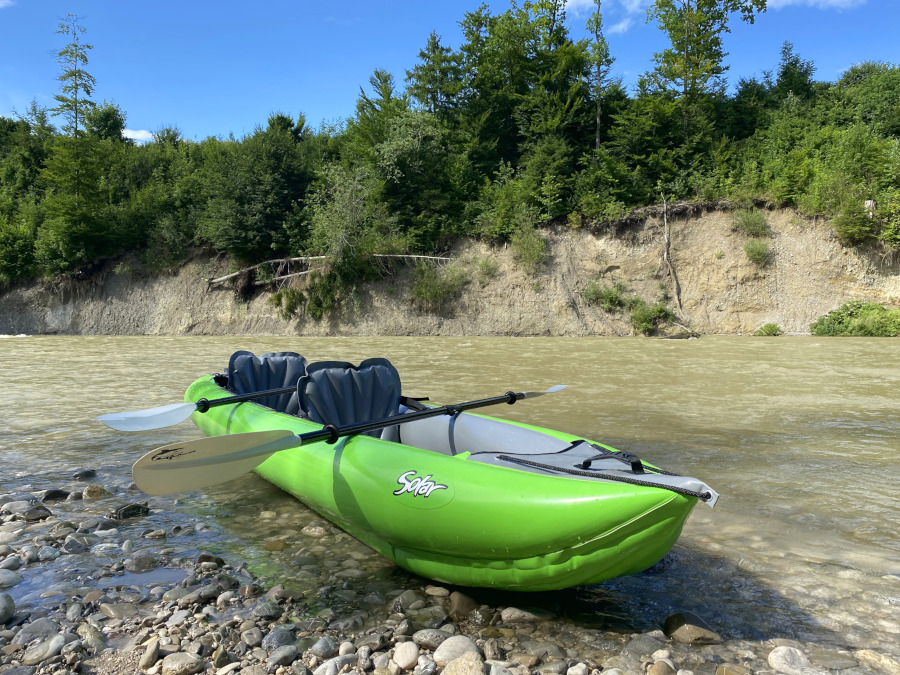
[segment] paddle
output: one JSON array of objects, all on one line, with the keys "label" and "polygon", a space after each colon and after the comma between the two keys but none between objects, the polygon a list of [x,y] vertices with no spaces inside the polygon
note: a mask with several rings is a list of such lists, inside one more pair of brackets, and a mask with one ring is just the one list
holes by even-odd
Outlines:
[{"label": "paddle", "polygon": [[113,413],[100,416],[96,418],[107,426],[120,431],[143,431],[173,426],[188,419],[193,412],[205,412],[212,407],[237,403],[264,397],[296,392],[296,386],[284,388],[264,391],[209,400],[202,398],[195,403],[179,403],[136,411]]},{"label": "paddle", "polygon": [[327,425],[320,430],[297,435],[287,430],[263,431],[217,436],[163,446],[141,457],[133,466],[133,476],[138,487],[147,494],[164,495],[206,487],[235,479],[251,471],[268,457],[276,452],[323,440],[331,444],[343,437],[445,414],[452,415],[468,410],[503,403],[513,404],[517,401],[559,391],[567,385],[557,385],[545,391],[535,392],[508,392],[501,396],[452,405],[447,405],[342,427]]}]

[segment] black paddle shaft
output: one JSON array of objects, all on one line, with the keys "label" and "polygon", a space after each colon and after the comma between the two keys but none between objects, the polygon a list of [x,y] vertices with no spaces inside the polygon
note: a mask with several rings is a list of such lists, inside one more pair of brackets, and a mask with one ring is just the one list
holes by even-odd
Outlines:
[{"label": "black paddle shaft", "polygon": [[513,404],[517,401],[525,398],[525,394],[509,391],[505,395],[457,404],[452,404],[356,424],[341,427],[331,424],[326,424],[321,431],[310,432],[298,435],[303,444],[323,440],[330,444],[336,443],[339,438],[384,428],[386,427],[441,415],[455,415],[467,410],[504,403]]},{"label": "black paddle shaft", "polygon": [[210,400],[202,398],[196,402],[197,412],[203,413],[216,406],[242,402],[265,397],[290,393],[296,391],[296,386],[284,388],[269,390],[241,395],[237,395],[216,399]]}]

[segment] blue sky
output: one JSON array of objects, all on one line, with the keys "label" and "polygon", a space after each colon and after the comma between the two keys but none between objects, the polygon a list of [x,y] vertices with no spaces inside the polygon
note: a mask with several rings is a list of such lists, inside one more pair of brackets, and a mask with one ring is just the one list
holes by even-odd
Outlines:
[{"label": "blue sky", "polygon": [[[460,44],[459,22],[480,0],[425,0],[314,2],[299,0],[217,1],[195,0],[140,2],[129,0],[0,0],[0,116],[24,112],[32,100],[50,108],[59,86],[55,54],[67,40],[55,32],[59,19],[69,13],[78,14],[87,30],[85,41],[94,45],[87,69],[98,81],[93,99],[115,101],[126,113],[129,132],[139,138],[165,126],[177,126],[187,138],[244,136],[265,122],[271,112],[304,113],[312,127],[352,116],[359,91],[376,67],[390,71],[401,86],[432,29],[452,48]],[[769,10],[749,26],[736,19],[725,43],[731,83],[743,76],[760,76],[777,65],[783,41],[791,41],[800,57],[815,62],[817,79],[832,81],[853,64],[869,60],[899,63],[900,0],[769,0]],[[604,23],[615,62],[612,72],[629,84],[652,66],[653,53],[665,47],[665,35],[653,24],[644,23],[649,0],[603,0]],[[568,23],[574,37],[582,36],[591,0],[569,0]],[[509,3],[489,1],[492,13],[504,12]]]}]

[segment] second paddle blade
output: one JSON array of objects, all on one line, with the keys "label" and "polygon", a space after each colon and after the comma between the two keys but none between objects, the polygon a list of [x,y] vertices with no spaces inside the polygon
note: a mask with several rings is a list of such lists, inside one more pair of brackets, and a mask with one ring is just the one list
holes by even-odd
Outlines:
[{"label": "second paddle blade", "polygon": [[189,418],[197,407],[195,403],[178,403],[137,411],[113,413],[100,416],[96,418],[107,426],[120,431],[143,431],[173,426]]}]

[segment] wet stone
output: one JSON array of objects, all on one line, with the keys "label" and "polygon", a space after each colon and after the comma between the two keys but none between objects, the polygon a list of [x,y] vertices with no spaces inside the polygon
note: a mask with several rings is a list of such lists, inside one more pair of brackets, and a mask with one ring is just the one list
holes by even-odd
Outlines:
[{"label": "wet stone", "polygon": [[288,646],[295,646],[296,640],[293,631],[287,628],[277,628],[267,634],[262,641],[262,648],[269,652],[271,652],[281,647]]},{"label": "wet stone", "polygon": [[690,645],[705,645],[718,644],[722,642],[722,638],[709,627],[703,619],[691,612],[679,612],[668,617],[664,624],[664,633],[678,643]]},{"label": "wet stone", "polygon": [[258,618],[265,619],[276,619],[282,616],[284,610],[275,603],[266,600],[262,600],[255,605],[251,612],[252,615]]},{"label": "wet stone", "polygon": [[284,645],[271,651],[267,660],[267,670],[271,670],[280,666],[285,666],[291,664],[298,656],[298,649],[293,645]]},{"label": "wet stone", "polygon": [[103,486],[95,484],[90,484],[85,487],[82,492],[83,498],[89,500],[93,500],[102,499],[113,495],[109,492]]},{"label": "wet stone", "polygon": [[64,501],[68,498],[70,493],[68,491],[60,489],[48,489],[43,492],[39,498],[43,503],[47,503],[57,501]]},{"label": "wet stone", "polygon": [[23,664],[27,666],[32,665],[36,665],[59,654],[65,643],[65,639],[63,635],[56,635],[27,649],[22,659]]},{"label": "wet stone", "polygon": [[768,655],[767,660],[770,666],[776,671],[785,675],[801,675],[810,665],[809,659],[800,650],[793,647],[783,646],[779,646],[772,650]]},{"label": "wet stone", "polygon": [[412,639],[419,647],[430,650],[435,650],[446,640],[451,637],[451,634],[437,629],[423,629],[413,634]]},{"label": "wet stone", "polygon": [[146,503],[135,503],[124,505],[108,513],[106,516],[113,520],[120,521],[149,515],[150,511],[148,504]]},{"label": "wet stone", "polygon": [[16,570],[20,568],[22,563],[21,559],[16,556],[11,556],[1,561],[0,562],[0,569],[11,570]]},{"label": "wet stone", "polygon": [[0,625],[5,624],[15,613],[16,608],[12,597],[6,593],[0,593]]},{"label": "wet stone", "polygon": [[263,638],[262,632],[259,627],[253,627],[241,632],[241,639],[246,645],[252,649],[261,646]]},{"label": "wet stone", "polygon": [[312,654],[322,659],[327,659],[332,657],[338,653],[339,647],[337,643],[331,638],[327,636],[324,636],[317,641],[309,650]]},{"label": "wet stone", "polygon": [[140,555],[127,559],[125,562],[125,568],[128,572],[137,573],[147,572],[154,569],[158,566],[158,562],[154,557],[146,555]]}]

